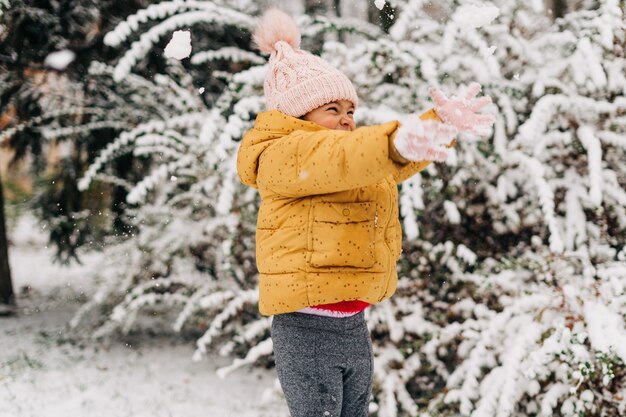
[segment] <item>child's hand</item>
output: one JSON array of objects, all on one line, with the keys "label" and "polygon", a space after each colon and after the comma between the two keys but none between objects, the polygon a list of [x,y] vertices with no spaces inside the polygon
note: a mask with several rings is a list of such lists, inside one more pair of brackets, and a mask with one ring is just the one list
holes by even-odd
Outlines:
[{"label": "child's hand", "polygon": [[479,98],[475,98],[482,88],[478,82],[472,82],[465,92],[458,97],[447,98],[441,90],[433,88],[430,89],[430,94],[435,103],[435,111],[440,118],[446,123],[456,127],[461,132],[473,133],[479,135],[485,135],[489,133],[489,128],[495,121],[495,116],[488,114],[477,114],[476,112],[492,102],[491,97],[487,96],[483,96]]},{"label": "child's hand", "polygon": [[427,120],[423,121],[416,117],[402,124],[394,137],[393,144],[400,155],[407,160],[412,161],[444,161],[447,157],[450,144],[458,133],[456,127],[433,120]]}]

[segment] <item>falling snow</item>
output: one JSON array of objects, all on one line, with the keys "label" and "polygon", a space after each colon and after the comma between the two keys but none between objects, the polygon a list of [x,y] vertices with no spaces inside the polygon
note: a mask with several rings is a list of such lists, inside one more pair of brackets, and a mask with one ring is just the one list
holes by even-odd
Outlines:
[{"label": "falling snow", "polygon": [[190,56],[191,52],[191,35],[189,31],[183,30],[178,30],[173,33],[172,38],[165,48],[164,53],[165,57],[181,60]]},{"label": "falling snow", "polygon": [[61,71],[65,70],[70,63],[73,62],[76,56],[74,52],[70,50],[65,49],[51,53],[44,59],[44,64],[49,67]]}]

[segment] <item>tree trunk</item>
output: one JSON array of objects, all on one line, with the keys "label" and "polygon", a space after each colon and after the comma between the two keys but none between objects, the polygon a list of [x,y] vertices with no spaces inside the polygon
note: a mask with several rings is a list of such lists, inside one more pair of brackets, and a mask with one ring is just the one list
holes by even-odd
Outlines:
[{"label": "tree trunk", "polygon": [[2,184],[0,176],[0,315],[10,315],[15,312],[15,300],[12,283],[8,255],[8,242],[6,234],[4,211],[4,202]]},{"label": "tree trunk", "polygon": [[[333,0],[333,7],[335,11],[336,16],[339,18],[343,17],[342,16],[341,7],[341,0]],[[345,37],[343,32],[342,32],[338,34],[338,41],[344,43],[345,41]]]},{"label": "tree trunk", "polygon": [[329,4],[328,0],[305,0],[304,3],[305,13],[308,15],[326,15],[329,8]]},{"label": "tree trunk", "polygon": [[[304,11],[306,15],[314,17],[318,15],[325,16],[327,15],[329,8],[328,0],[304,0]],[[323,48],[324,40],[324,34],[320,34],[312,38],[308,44],[309,45],[305,45],[305,49],[315,54],[320,54]]]}]

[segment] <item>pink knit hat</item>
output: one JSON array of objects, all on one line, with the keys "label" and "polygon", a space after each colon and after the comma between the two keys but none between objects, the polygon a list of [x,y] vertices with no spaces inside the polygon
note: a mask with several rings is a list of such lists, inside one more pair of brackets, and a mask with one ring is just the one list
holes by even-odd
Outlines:
[{"label": "pink knit hat", "polygon": [[321,58],[300,49],[300,33],[293,19],[279,9],[271,8],[265,12],[253,35],[253,39],[261,51],[270,54],[268,70],[264,83],[264,92],[268,110],[275,109],[294,117],[299,117],[323,105],[336,100],[344,99],[352,102],[356,109],[358,102],[358,97],[353,85],[345,75]]}]

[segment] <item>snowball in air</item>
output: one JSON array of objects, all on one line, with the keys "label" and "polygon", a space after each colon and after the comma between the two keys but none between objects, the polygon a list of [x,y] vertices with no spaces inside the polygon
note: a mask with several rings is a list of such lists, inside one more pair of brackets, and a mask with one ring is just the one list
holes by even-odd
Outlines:
[{"label": "snowball in air", "polygon": [[75,54],[73,51],[65,49],[51,53],[45,58],[44,65],[57,70],[62,71],[75,59]]},{"label": "snowball in air", "polygon": [[375,0],[374,3],[376,7],[380,10],[382,10],[385,5],[386,1],[384,0]]},{"label": "snowball in air", "polygon": [[478,28],[490,24],[500,13],[499,8],[495,6],[485,5],[464,5],[457,8],[453,16],[453,20],[462,28]]},{"label": "snowball in air", "polygon": [[182,30],[178,30],[173,33],[172,38],[165,48],[164,55],[168,58],[172,58],[181,60],[190,56],[191,50],[191,36],[189,31]]}]

